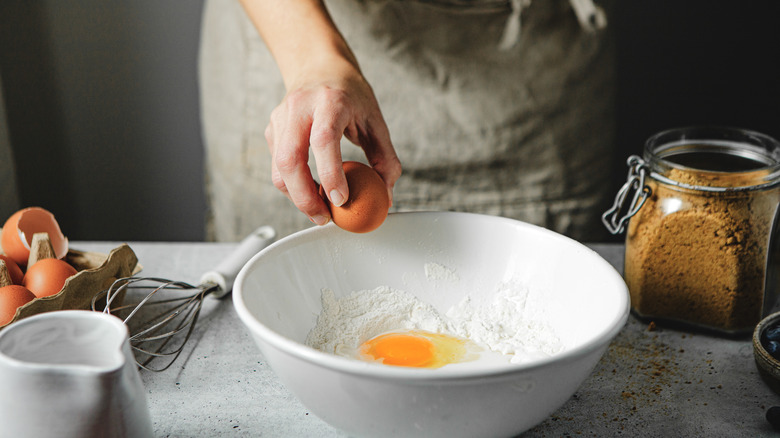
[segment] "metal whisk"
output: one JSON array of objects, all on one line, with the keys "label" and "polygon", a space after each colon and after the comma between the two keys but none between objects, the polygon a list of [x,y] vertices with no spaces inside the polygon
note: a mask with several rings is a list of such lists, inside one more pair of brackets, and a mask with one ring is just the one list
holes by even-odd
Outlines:
[{"label": "metal whisk", "polygon": [[123,320],[130,330],[130,343],[139,366],[150,371],[162,371],[170,367],[182,352],[193,331],[201,311],[203,300],[206,296],[221,298],[230,293],[238,272],[250,258],[275,240],[276,232],[272,227],[262,226],[244,239],[234,251],[213,270],[203,274],[197,286],[184,282],[152,277],[127,277],[118,279],[107,289],[95,295],[92,300],[92,310],[113,314]]}]

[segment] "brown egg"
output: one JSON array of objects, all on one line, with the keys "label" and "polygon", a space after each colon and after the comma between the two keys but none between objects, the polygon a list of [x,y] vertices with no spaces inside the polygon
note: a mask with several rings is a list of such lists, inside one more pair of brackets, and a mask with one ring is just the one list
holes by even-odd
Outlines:
[{"label": "brown egg", "polygon": [[17,285],[11,285],[0,288],[0,326],[10,323],[13,319],[18,308],[36,298],[34,294],[25,287]]},{"label": "brown egg", "polygon": [[3,226],[0,236],[0,244],[5,254],[16,262],[20,266],[27,266],[33,235],[37,233],[48,233],[50,239],[57,258],[63,258],[68,252],[68,239],[63,235],[57,222],[52,213],[40,207],[30,207],[18,211],[9,217]]},{"label": "brown egg", "polygon": [[24,274],[20,267],[11,258],[4,255],[0,254],[0,260],[4,261],[6,265],[6,268],[10,276],[11,282],[16,285],[21,285],[22,279]]},{"label": "brown egg", "polygon": [[349,189],[349,198],[340,208],[333,205],[325,198],[330,209],[333,222],[342,229],[357,233],[366,233],[374,230],[382,224],[387,216],[390,205],[390,200],[384,180],[370,167],[359,162],[351,161],[345,161],[343,165]]},{"label": "brown egg", "polygon": [[22,285],[30,290],[36,297],[40,298],[56,294],[61,291],[67,279],[77,273],[76,269],[63,260],[52,258],[47,258],[38,261],[28,268],[23,279]]}]

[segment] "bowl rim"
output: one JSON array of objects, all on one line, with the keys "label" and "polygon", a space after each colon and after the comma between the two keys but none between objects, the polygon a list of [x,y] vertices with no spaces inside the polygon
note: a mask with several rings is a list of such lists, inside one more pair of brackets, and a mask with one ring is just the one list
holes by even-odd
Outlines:
[{"label": "bowl rim", "polygon": [[754,355],[758,360],[759,356],[761,360],[768,365],[770,365],[775,369],[780,370],[780,360],[774,358],[766,349],[761,341],[761,336],[767,328],[776,322],[780,321],[780,311],[765,316],[755,327],[753,331],[752,340]]},{"label": "bowl rim", "polygon": [[329,228],[336,227],[332,223],[324,226],[308,228],[280,239],[267,247],[251,258],[240,271],[236,279],[232,296],[234,307],[239,317],[250,331],[272,347],[287,354],[314,365],[357,376],[388,380],[401,380],[406,383],[456,381],[461,382],[491,378],[514,377],[518,373],[529,373],[552,363],[561,364],[567,363],[588,355],[608,345],[626,324],[630,310],[630,301],[628,289],[622,277],[615,268],[592,249],[573,239],[542,227],[510,218],[475,213],[449,212],[399,212],[388,215],[388,220],[403,215],[423,215],[449,216],[460,215],[477,216],[493,221],[505,221],[531,228],[555,238],[562,239],[595,255],[597,260],[623,285],[617,296],[622,300],[620,304],[621,310],[613,317],[602,334],[582,344],[551,356],[526,363],[463,369],[433,369],[389,366],[342,357],[320,351],[279,334],[257,320],[247,308],[243,298],[243,285],[253,265],[268,253],[292,240],[296,240],[309,235],[326,232]]}]

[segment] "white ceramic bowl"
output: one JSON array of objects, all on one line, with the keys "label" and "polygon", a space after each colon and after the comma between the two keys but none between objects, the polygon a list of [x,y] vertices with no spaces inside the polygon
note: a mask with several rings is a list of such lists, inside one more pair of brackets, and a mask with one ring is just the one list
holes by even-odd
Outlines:
[{"label": "white ceramic bowl", "polygon": [[[248,328],[270,367],[311,412],[338,428],[357,436],[486,437],[515,436],[544,420],[570,398],[599,361],[612,338],[623,328],[629,312],[629,295],[623,279],[607,261],[582,244],[545,229],[509,219],[465,213],[392,213],[380,228],[368,234],[351,234],[332,225],[309,229],[282,239],[253,257],[241,271],[235,285],[233,299],[239,317]],[[321,310],[321,290],[328,287],[339,297],[355,291],[387,286],[409,292],[443,312],[471,294],[473,302],[490,300],[501,284],[523,284],[535,295],[536,308],[566,348],[560,353],[528,363],[481,367],[422,369],[387,366],[334,356],[303,345]],[[443,266],[456,275],[426,276],[425,266]]]}]

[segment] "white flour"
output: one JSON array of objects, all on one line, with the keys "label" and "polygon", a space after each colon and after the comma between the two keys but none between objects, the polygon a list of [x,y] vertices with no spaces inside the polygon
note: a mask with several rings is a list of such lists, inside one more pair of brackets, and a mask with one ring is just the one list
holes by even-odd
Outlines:
[{"label": "white flour", "polygon": [[448,310],[446,314],[450,321],[454,333],[486,346],[491,350],[511,356],[511,363],[521,363],[537,358],[550,356],[562,350],[562,345],[552,329],[536,315],[528,310],[528,291],[521,287],[506,285],[497,292],[492,300],[480,306],[474,305],[468,297],[458,305]]},{"label": "white flour", "polygon": [[318,350],[352,358],[361,344],[374,336],[393,330],[417,329],[460,336],[471,340],[487,349],[507,355],[511,362],[520,363],[557,353],[562,348],[557,337],[547,325],[526,312],[527,292],[521,288],[506,287],[499,290],[492,300],[481,306],[474,306],[468,297],[442,315],[434,308],[408,293],[383,286],[372,290],[356,291],[337,300],[332,290],[326,289],[322,291],[322,309],[316,324],[307,337],[306,344]]},{"label": "white flour", "polygon": [[363,342],[379,334],[393,330],[404,329],[418,329],[434,332],[446,332],[446,323],[436,310],[410,294],[383,286],[375,289],[355,292],[336,301],[333,291],[325,288],[322,292],[322,311],[318,317],[316,325],[309,333],[305,344],[319,350],[351,358]]},{"label": "white flour", "polygon": [[459,281],[459,277],[454,271],[443,265],[433,262],[429,262],[424,265],[424,269],[427,279],[432,280],[445,280],[453,282]]}]

